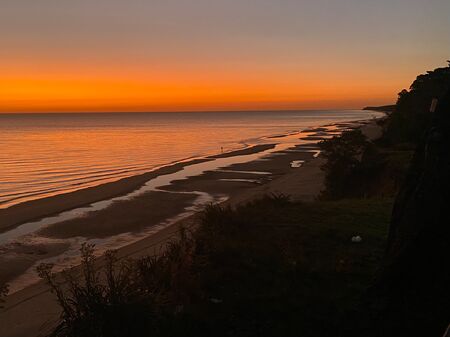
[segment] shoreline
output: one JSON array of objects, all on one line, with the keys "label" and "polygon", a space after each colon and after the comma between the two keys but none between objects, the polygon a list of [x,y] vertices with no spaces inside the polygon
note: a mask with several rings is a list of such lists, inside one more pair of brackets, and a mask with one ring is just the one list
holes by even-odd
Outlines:
[{"label": "shoreline", "polygon": [[[210,202],[231,199],[243,200],[250,187],[260,193],[287,193],[283,190],[293,190],[289,184],[269,192],[272,180],[286,174],[293,168],[301,168],[302,172],[307,170],[308,162],[314,159],[319,162],[317,147],[319,141],[336,135],[347,129],[362,127],[372,121],[368,119],[344,122],[338,122],[326,125],[311,127],[284,135],[284,137],[294,137],[295,141],[284,149],[276,149],[279,144],[260,144],[224,153],[174,163],[146,173],[93,187],[24,203],[0,211],[0,220],[4,220],[19,214],[21,218],[2,232],[0,223],[0,251],[4,258],[0,260],[0,281],[10,282],[10,270],[5,270],[5,262],[12,253],[19,256],[27,255],[23,263],[29,269],[39,261],[45,261],[57,255],[55,251],[37,248],[45,247],[46,239],[50,239],[49,248],[53,239],[69,248],[71,244],[63,240],[78,238],[86,240],[108,238],[136,233],[141,234],[145,228],[150,228],[151,236],[156,225],[171,223],[188,213],[195,213],[195,197],[199,198],[201,193],[209,196],[209,200],[204,198],[200,206]],[[285,158],[284,162],[279,162],[281,157],[267,161],[259,157],[266,152],[266,156],[275,157],[281,155]],[[147,183],[159,181],[161,183],[146,191]],[[203,167],[191,173],[181,172],[197,166]],[[152,212],[145,212],[147,205],[160,205],[153,208]],[[38,234],[37,239],[44,238],[44,245],[42,241],[35,242],[33,233]],[[170,210],[165,212],[159,210],[170,203]],[[25,236],[29,237],[25,242],[14,239]],[[121,248],[136,241],[132,237]],[[249,158],[239,161],[240,156]],[[303,186],[304,191],[309,191],[308,187]],[[177,193],[180,197],[172,198]],[[23,221],[19,224],[19,220],[32,219]],[[95,208],[100,203],[100,209]]]},{"label": "shoreline", "polygon": [[[78,263],[80,242],[88,240],[100,244],[97,251],[120,248],[153,234],[162,227],[169,225],[197,211],[198,207],[210,202],[221,201],[224,197],[196,191],[189,192],[175,191],[158,188],[170,183],[174,177],[185,179],[202,174],[207,171],[203,166],[209,167],[217,163],[231,163],[241,158],[254,157],[274,148],[277,144],[260,144],[203,158],[194,159],[170,165],[142,175],[122,179],[116,184],[110,183],[86,190],[82,190],[34,201],[31,206],[36,207],[49,205],[50,209],[37,209],[41,214],[55,212],[56,216],[48,215],[41,217],[42,220],[23,223],[3,232],[0,231],[0,283],[10,283],[12,294],[37,282],[35,268],[40,262],[54,263],[62,269]],[[89,202],[83,199],[83,195],[90,194],[100,190],[107,193],[95,197],[102,200],[95,202]],[[7,216],[14,216],[15,212],[23,212],[29,205],[23,208],[17,207]],[[148,191],[147,183],[160,183]],[[117,192],[126,190],[118,196],[105,197]],[[19,213],[30,218],[37,215],[28,213]],[[63,207],[68,203],[74,206],[69,210]],[[79,200],[89,206],[80,206]],[[56,198],[59,202],[55,204],[52,201]],[[70,201],[66,197],[74,197]],[[14,268],[9,267],[14,263]]]},{"label": "shoreline", "polygon": [[[278,152],[272,152],[269,159],[259,160],[234,164],[222,170],[206,172],[200,176],[192,176],[180,181],[175,181],[169,186],[175,191],[179,190],[186,191],[206,188],[214,194],[214,188],[219,189],[226,185],[224,181],[222,186],[219,177],[240,176],[254,172],[270,171],[271,178],[261,175],[261,183],[239,182],[231,182],[229,189],[229,198],[225,203],[233,206],[250,200],[267,193],[274,193],[295,194],[295,200],[312,201],[322,188],[323,180],[323,173],[320,168],[324,158],[318,157],[310,149],[316,147],[318,140],[305,143],[301,138],[301,133],[305,133],[309,130],[304,130],[294,135],[297,139],[297,145]],[[28,336],[31,331],[40,331],[44,330],[53,324],[59,313],[59,309],[45,282],[40,281],[13,293],[7,297],[4,309],[0,310],[0,334],[7,336]],[[157,254],[167,243],[175,238],[181,226],[188,226],[193,225],[196,213],[164,226],[160,226],[151,234],[118,248],[118,258],[130,257],[135,258],[145,255]],[[351,128],[371,128],[371,120],[341,123],[330,135],[334,135],[336,130],[341,131]],[[20,321],[20,316],[25,314],[33,316],[25,328],[14,324]],[[289,165],[293,159],[303,158],[304,162],[299,168]],[[78,265],[69,269],[76,273]],[[95,224],[95,217],[89,221]],[[215,187],[211,190],[212,180]]]},{"label": "shoreline", "polygon": [[123,178],[116,181],[106,183],[70,192],[33,200],[14,205],[4,209],[0,209],[0,234],[8,231],[29,222],[35,221],[77,208],[88,206],[96,202],[106,200],[132,192],[142,186],[148,181],[157,177],[177,172],[188,166],[209,161],[218,158],[225,158],[234,156],[251,154],[260,152],[268,149],[274,146],[274,144],[259,144],[249,146],[245,148],[215,155],[187,159],[164,165],[145,173]]}]

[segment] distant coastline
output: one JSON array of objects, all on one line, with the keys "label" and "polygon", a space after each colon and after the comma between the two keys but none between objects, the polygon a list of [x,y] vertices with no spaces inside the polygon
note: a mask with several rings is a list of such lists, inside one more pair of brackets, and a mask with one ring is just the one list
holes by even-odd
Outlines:
[{"label": "distant coastline", "polygon": [[395,109],[396,105],[386,105],[382,106],[368,106],[363,108],[362,110],[369,111],[374,111],[388,113],[392,113]]}]

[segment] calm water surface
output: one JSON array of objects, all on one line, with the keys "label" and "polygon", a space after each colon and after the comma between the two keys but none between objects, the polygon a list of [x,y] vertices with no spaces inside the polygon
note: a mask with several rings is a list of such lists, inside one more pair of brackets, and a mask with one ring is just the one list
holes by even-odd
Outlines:
[{"label": "calm water surface", "polygon": [[267,137],[300,130],[305,128],[329,123],[370,118],[379,114],[365,111],[351,110],[347,111],[311,111],[231,112],[153,113],[23,114],[0,114],[0,208],[5,208],[21,202],[76,190],[145,172],[160,166],[187,158],[200,156],[232,150],[255,144],[275,141]]}]

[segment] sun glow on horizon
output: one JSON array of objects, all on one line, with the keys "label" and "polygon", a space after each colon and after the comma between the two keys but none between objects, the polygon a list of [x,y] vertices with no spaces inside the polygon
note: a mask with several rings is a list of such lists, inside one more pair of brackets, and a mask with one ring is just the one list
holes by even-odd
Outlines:
[{"label": "sun glow on horizon", "polygon": [[[6,0],[0,13],[0,112],[162,111],[360,108],[367,105],[389,104],[395,102],[398,91],[409,86],[417,74],[438,66],[448,58],[450,3],[440,0],[416,1],[400,0],[393,3],[386,0],[364,2],[356,0],[311,0],[276,2],[263,0],[171,1],[106,0],[65,2],[48,0],[22,2]],[[425,26],[417,22],[429,22]]]},{"label": "sun glow on horizon", "polygon": [[76,69],[72,66],[65,66],[55,70],[54,66],[38,69],[28,69],[20,71],[19,67],[14,71],[11,67],[3,72],[0,88],[0,112],[97,112],[120,111],[176,111],[209,110],[296,109],[359,108],[364,105],[389,103],[395,99],[397,82],[388,86],[383,82],[366,82],[355,73],[351,79],[341,79],[338,74],[312,74],[302,70],[292,74],[278,73],[271,71],[248,72],[245,68],[233,71],[192,69],[185,71],[170,71],[170,64],[164,69],[153,71],[145,68],[129,70],[109,68],[100,71],[91,66]]}]

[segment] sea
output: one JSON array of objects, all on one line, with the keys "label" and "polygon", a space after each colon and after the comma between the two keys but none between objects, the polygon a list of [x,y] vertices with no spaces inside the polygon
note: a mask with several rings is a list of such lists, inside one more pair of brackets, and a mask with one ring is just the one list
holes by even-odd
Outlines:
[{"label": "sea", "polygon": [[28,201],[73,191],[113,181],[150,171],[159,167],[183,160],[231,151],[258,144],[273,142],[276,136],[300,131],[310,127],[333,123],[369,119],[381,115],[376,112],[357,110],[328,110],[326,111],[263,111],[241,112],[175,112],[153,113],[66,113],[0,114],[0,209]]}]

